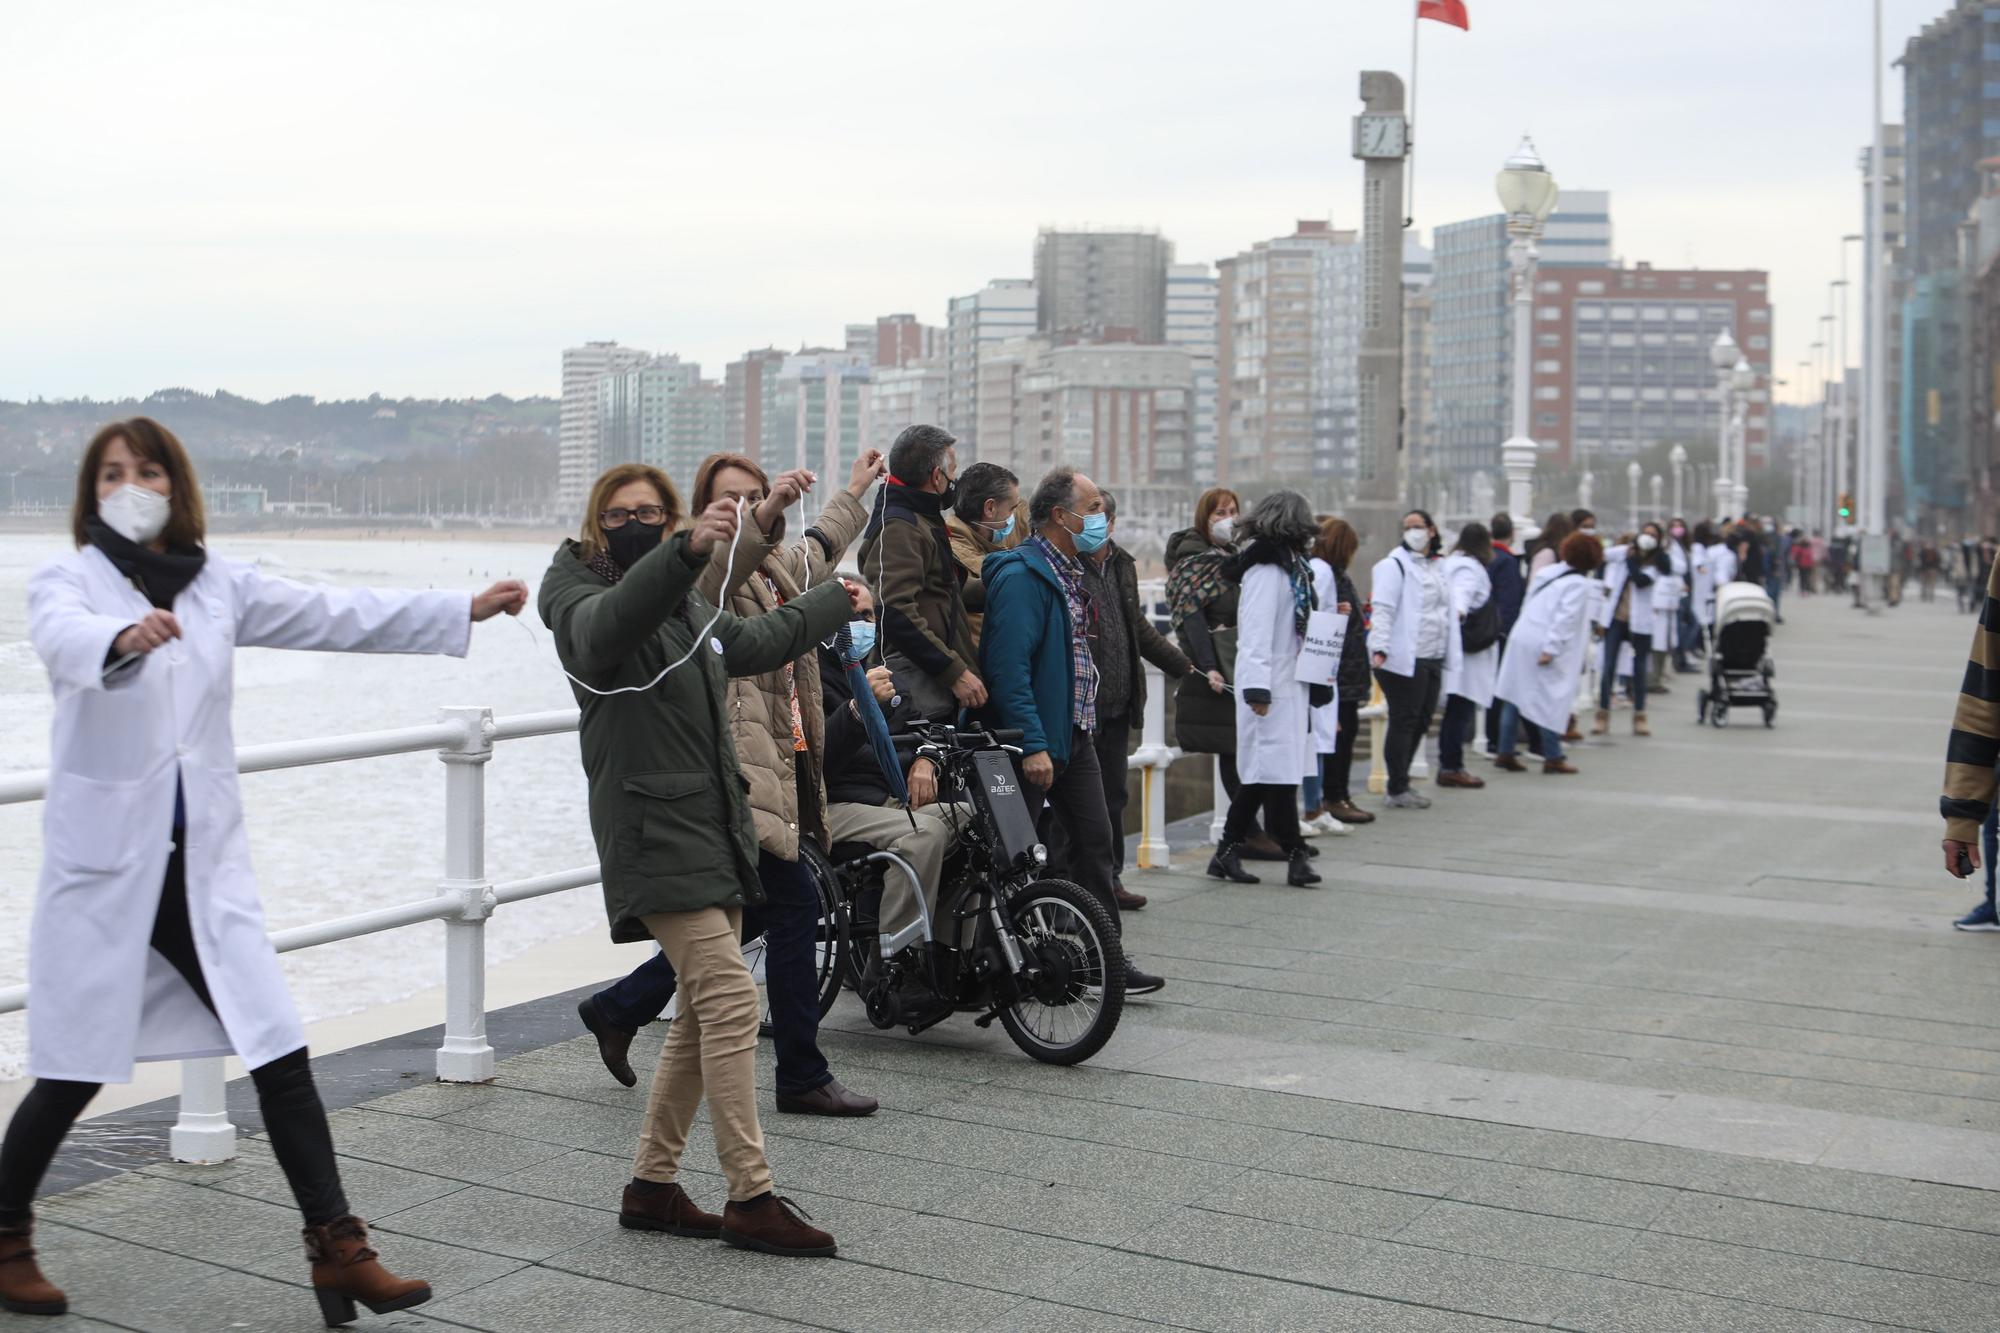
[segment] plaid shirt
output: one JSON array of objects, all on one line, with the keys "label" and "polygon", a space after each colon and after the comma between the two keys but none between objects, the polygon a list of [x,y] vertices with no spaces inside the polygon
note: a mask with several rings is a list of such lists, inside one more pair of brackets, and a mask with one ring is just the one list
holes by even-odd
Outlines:
[{"label": "plaid shirt", "polygon": [[1085,586],[1082,568],[1075,559],[1064,554],[1045,538],[1038,534],[1030,539],[1054,571],[1065,595],[1071,626],[1070,640],[1073,678],[1072,717],[1074,728],[1093,733],[1097,728],[1097,674],[1089,647],[1089,638],[1095,623],[1096,606]]}]

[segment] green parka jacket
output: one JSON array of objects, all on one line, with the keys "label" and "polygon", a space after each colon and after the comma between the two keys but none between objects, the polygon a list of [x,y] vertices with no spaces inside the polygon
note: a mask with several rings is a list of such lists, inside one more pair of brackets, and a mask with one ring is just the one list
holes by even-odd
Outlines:
[{"label": "green parka jacket", "polygon": [[[687,662],[647,690],[603,696],[572,686],[581,710],[579,739],[613,942],[651,940],[640,918],[648,914],[761,903],[756,828],[725,712],[729,678],[770,672],[808,653],[849,617],[844,585],[831,581],[768,613],[749,620],[722,613]],[[575,540],[562,543],[540,585],[537,607],[568,673],[600,690],[643,685],[687,652],[716,610],[694,590],[707,561],[692,554],[682,532],[637,562],[615,585],[588,567]]]}]

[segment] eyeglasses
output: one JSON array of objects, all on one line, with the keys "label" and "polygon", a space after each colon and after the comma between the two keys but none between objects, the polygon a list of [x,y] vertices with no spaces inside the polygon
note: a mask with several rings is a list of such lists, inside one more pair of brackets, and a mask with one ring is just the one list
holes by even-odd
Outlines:
[{"label": "eyeglasses", "polygon": [[635,509],[613,508],[599,512],[600,524],[607,529],[620,528],[633,518],[648,526],[657,526],[665,523],[667,512],[664,507],[657,505],[645,505]]}]

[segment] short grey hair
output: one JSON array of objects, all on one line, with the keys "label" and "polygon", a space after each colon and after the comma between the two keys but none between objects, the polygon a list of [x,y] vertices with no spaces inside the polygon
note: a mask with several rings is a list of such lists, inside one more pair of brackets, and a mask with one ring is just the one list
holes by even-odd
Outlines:
[{"label": "short grey hair", "polygon": [[1057,508],[1071,508],[1075,504],[1077,473],[1073,467],[1061,464],[1045,475],[1037,485],[1030,502],[1029,513],[1031,526],[1039,530],[1050,522]]},{"label": "short grey hair", "polygon": [[1310,545],[1319,535],[1318,524],[1314,521],[1310,505],[1300,493],[1290,490],[1279,490],[1266,495],[1255,503],[1245,523],[1246,533],[1252,537],[1272,541],[1288,549],[1302,549]]},{"label": "short grey hair", "polygon": [[1104,505],[1104,512],[1108,519],[1115,518],[1117,510],[1117,504],[1114,492],[1103,489],[1099,489]]}]

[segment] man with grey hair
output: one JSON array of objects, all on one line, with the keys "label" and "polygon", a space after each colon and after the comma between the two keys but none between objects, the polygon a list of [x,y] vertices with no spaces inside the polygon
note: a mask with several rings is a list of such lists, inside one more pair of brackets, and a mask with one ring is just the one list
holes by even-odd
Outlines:
[{"label": "man with grey hair", "polygon": [[[1094,736],[1100,726],[1099,671],[1092,658],[1091,637],[1103,612],[1091,598],[1081,560],[1105,546],[1110,531],[1103,498],[1089,478],[1066,466],[1051,471],[1036,487],[1029,507],[1033,535],[1016,549],[989,556],[985,563],[986,619],[981,640],[981,671],[992,687],[987,716],[994,726],[1021,730],[1022,777],[1045,796],[1042,840],[1048,844],[1057,824],[1066,834],[1068,875],[1100,900],[1115,927],[1120,918],[1113,876],[1113,830],[1107,809]],[[1162,979],[1143,972],[1127,955],[1127,993],[1146,993],[1164,986]]]}]

